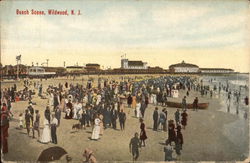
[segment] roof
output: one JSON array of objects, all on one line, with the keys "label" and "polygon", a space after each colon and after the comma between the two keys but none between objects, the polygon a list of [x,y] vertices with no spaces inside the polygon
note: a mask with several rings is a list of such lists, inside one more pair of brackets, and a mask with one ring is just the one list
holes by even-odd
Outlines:
[{"label": "roof", "polygon": [[235,71],[233,69],[221,68],[200,68],[200,70],[224,70]]},{"label": "roof", "polygon": [[81,66],[68,66],[65,68],[84,68]]},{"label": "roof", "polygon": [[175,64],[170,65],[169,68],[178,67],[193,67],[200,68],[198,66],[193,64],[187,63],[186,64],[183,60],[181,63]]},{"label": "roof", "polygon": [[128,66],[143,66],[145,64],[141,61],[128,61]]},{"label": "roof", "polygon": [[99,64],[89,63],[90,64],[86,64],[86,66],[101,66]]}]

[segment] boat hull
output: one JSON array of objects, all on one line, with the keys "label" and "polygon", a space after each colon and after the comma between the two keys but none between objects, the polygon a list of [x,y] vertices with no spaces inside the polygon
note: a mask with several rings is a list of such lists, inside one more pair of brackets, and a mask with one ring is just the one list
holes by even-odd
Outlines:
[{"label": "boat hull", "polygon": [[[182,108],[182,104],[181,103],[173,102],[168,101],[167,104],[168,107]],[[209,103],[199,103],[198,105],[198,109],[207,109],[209,105]],[[187,104],[187,108],[190,109],[194,108],[193,107],[193,104]]]}]

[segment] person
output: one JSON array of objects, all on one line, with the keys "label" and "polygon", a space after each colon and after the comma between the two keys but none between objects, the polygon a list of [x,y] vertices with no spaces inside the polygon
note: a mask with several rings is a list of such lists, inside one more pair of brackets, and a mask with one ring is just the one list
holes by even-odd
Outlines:
[{"label": "person", "polygon": [[28,108],[30,114],[31,120],[31,125],[33,128],[34,118],[34,108],[32,106],[32,102],[30,102]]},{"label": "person", "polygon": [[[159,120],[158,125],[158,127],[161,123],[162,131],[164,131],[164,125],[166,125],[166,114],[163,112],[165,111],[163,108],[162,112],[160,112]],[[166,128],[166,127],[165,126],[165,128]]]},{"label": "person", "polygon": [[176,155],[176,160],[180,160],[181,150],[182,149],[181,144],[181,140],[179,139],[177,139],[175,145],[175,149],[174,147],[177,157]]},{"label": "person", "polygon": [[193,109],[197,111],[198,111],[198,97],[196,97],[193,102]]},{"label": "person", "polygon": [[133,96],[132,99],[132,108],[135,109],[136,107],[136,96]]},{"label": "person", "polygon": [[100,131],[100,120],[97,114],[94,121],[94,127],[92,133],[91,140],[98,140],[99,139]]},{"label": "person", "polygon": [[169,145],[171,144],[167,142],[166,146],[164,147],[165,159],[163,160],[168,161],[173,161],[173,156],[172,158],[173,150],[173,149],[171,145]]},{"label": "person", "polygon": [[158,107],[155,107],[155,109],[153,115],[153,122],[154,120],[153,126],[153,130],[156,131],[157,131],[158,125]]},{"label": "person", "polygon": [[97,163],[97,161],[93,154],[93,151],[91,149],[87,148],[84,150],[83,157],[85,157],[85,161],[83,162],[88,163]]},{"label": "person", "polygon": [[3,106],[1,110],[1,125],[0,123],[1,129],[1,149],[3,154],[8,153],[8,138],[9,134],[8,136],[9,122],[9,116],[6,105],[7,104],[3,103]]},{"label": "person", "polygon": [[127,99],[127,103],[129,108],[131,108],[131,105],[133,100],[131,95],[130,93]]},{"label": "person", "polygon": [[100,135],[103,135],[104,130],[103,119],[103,115],[101,114],[99,115],[100,123]]},{"label": "person", "polygon": [[25,122],[28,136],[29,136],[30,130],[30,129],[31,125],[30,127],[31,123],[30,125],[31,119],[31,114],[30,114],[28,109],[26,109],[25,112]]},{"label": "person", "polygon": [[56,117],[55,118],[55,114],[52,114],[51,129],[51,137],[52,143],[57,144],[57,137],[56,130],[58,125],[58,121]]},{"label": "person", "polygon": [[66,110],[65,119],[72,119],[73,115],[73,110],[72,112],[73,108],[72,110],[73,106],[70,99],[69,99],[68,103],[66,105]]},{"label": "person", "polygon": [[145,148],[145,141],[147,138],[146,132],[145,129],[145,125],[142,118],[140,118],[140,124],[141,122],[140,129],[141,129],[140,136],[141,146],[142,144]]},{"label": "person", "polygon": [[118,117],[118,114],[116,109],[114,108],[112,108],[111,111],[111,121],[113,129],[117,130],[116,129],[116,121]]},{"label": "person", "polygon": [[23,129],[23,113],[20,113],[19,116],[19,128],[22,129]]},{"label": "person", "polygon": [[244,113],[244,117],[247,121],[248,114],[246,109]]},{"label": "person", "polygon": [[181,123],[183,127],[184,130],[185,128],[185,127],[187,124],[187,117],[188,115],[184,109],[184,112],[181,114],[182,118]]},{"label": "person", "polygon": [[176,137],[175,128],[174,121],[173,120],[169,120],[168,136],[168,141],[169,143],[174,142],[176,141]]},{"label": "person", "polygon": [[40,117],[39,110],[36,110],[35,112],[36,116],[32,131],[33,133],[33,138],[35,138],[35,129],[38,133],[38,138],[40,138]]},{"label": "person", "polygon": [[125,126],[126,116],[126,114],[123,110],[123,109],[119,112],[118,116],[119,118],[120,126],[121,130],[124,130]]},{"label": "person", "polygon": [[139,155],[139,148],[141,147],[139,137],[138,139],[139,134],[137,132],[133,135],[135,136],[130,140],[129,147],[130,153],[132,153],[133,159],[133,161],[136,161],[138,159]]},{"label": "person", "polygon": [[44,126],[42,134],[40,141],[42,143],[46,144],[50,142],[51,140],[51,133],[49,120],[47,118],[49,117],[45,117],[44,122]]},{"label": "person", "polygon": [[141,102],[138,100],[137,99],[136,106],[136,111],[135,109],[136,117],[139,118],[141,117],[140,107],[141,109]]},{"label": "person", "polygon": [[245,105],[247,105],[248,107],[249,103],[249,99],[247,95],[244,100],[245,101]]},{"label": "person", "polygon": [[187,106],[186,101],[186,96],[184,96],[184,98],[182,100],[182,110],[186,110]]},{"label": "person", "polygon": [[177,141],[179,141],[180,147],[180,149],[182,149],[183,141],[183,136],[181,131],[181,127],[179,124],[176,129],[177,129],[176,140]]},{"label": "person", "polygon": [[86,121],[87,117],[85,116],[87,116],[85,108],[82,112],[82,113],[81,117],[79,121],[80,121],[81,125],[85,130],[86,128]]},{"label": "person", "polygon": [[58,121],[58,127],[60,125],[61,113],[61,111],[59,107],[57,106],[55,110],[55,117]]},{"label": "person", "polygon": [[49,106],[46,106],[46,108],[44,114],[45,118],[49,121],[47,122],[50,123],[50,111]]},{"label": "person", "polygon": [[175,113],[175,117],[176,125],[179,124],[180,120],[180,113],[178,108],[177,111]]}]

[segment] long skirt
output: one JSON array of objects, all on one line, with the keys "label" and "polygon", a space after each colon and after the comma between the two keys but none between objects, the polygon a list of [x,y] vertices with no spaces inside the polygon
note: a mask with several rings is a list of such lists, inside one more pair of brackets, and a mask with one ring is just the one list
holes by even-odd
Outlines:
[{"label": "long skirt", "polygon": [[49,143],[51,140],[51,131],[49,127],[50,126],[45,126],[43,130],[43,131],[40,141],[42,143]]},{"label": "long skirt", "polygon": [[92,133],[91,139],[96,140],[100,139],[99,138],[100,130],[100,126],[97,126],[95,125],[93,130]]}]

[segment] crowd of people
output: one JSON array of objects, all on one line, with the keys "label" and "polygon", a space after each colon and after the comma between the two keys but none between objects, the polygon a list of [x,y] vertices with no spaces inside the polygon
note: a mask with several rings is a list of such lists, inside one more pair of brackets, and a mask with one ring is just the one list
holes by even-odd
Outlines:
[{"label": "crowd of people", "polygon": [[[207,94],[210,90],[208,86],[203,85],[203,81],[198,82],[196,78],[183,76],[165,76],[167,77],[152,78],[136,81],[129,78],[120,81],[99,79],[96,88],[93,84],[93,80],[88,80],[86,85],[80,84],[59,83],[58,85],[50,85],[44,90],[43,85],[38,82],[33,83],[28,80],[24,80],[24,90],[18,90],[16,85],[8,89],[1,90],[1,103],[2,107],[1,116],[1,130],[5,134],[1,134],[2,150],[4,154],[8,152],[7,142],[9,122],[9,115],[11,115],[11,103],[16,101],[23,100],[29,101],[24,113],[20,113],[19,118],[19,128],[26,128],[28,137],[32,129],[32,137],[35,138],[36,131],[38,135],[38,141],[42,143],[58,143],[56,131],[60,124],[62,113],[65,114],[64,119],[67,120],[74,119],[81,129],[92,128],[91,140],[98,141],[103,134],[105,130],[109,128],[115,130],[126,131],[126,121],[128,114],[132,113],[140,121],[140,132],[136,131],[134,136],[129,143],[130,151],[133,156],[133,160],[137,160],[139,156],[139,148],[146,146],[147,135],[146,130],[146,125],[144,122],[144,117],[149,104],[155,105],[155,109],[152,116],[153,122],[152,126],[154,131],[168,132],[168,136],[166,140],[166,147],[164,147],[165,157],[165,161],[173,160],[171,151],[174,148],[178,157],[181,155],[180,151],[182,150],[183,140],[182,130],[187,126],[187,107],[186,96],[189,96],[191,90],[200,91],[202,96]],[[178,109],[174,114],[174,119],[168,119],[167,103],[169,97],[173,97],[175,92],[182,89],[187,91],[181,102],[183,109]],[[47,99],[47,104],[44,108],[44,120],[42,133],[40,131],[40,111],[34,109],[33,105],[37,104],[32,100],[35,95],[35,91],[41,99]],[[198,97],[195,97],[193,104],[196,111],[198,108]],[[210,97],[214,94],[210,92]],[[116,126],[119,121],[119,127]],[[126,108],[129,111],[125,112]]]}]

